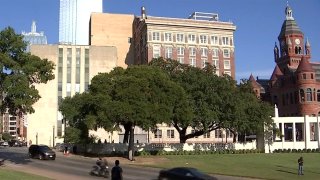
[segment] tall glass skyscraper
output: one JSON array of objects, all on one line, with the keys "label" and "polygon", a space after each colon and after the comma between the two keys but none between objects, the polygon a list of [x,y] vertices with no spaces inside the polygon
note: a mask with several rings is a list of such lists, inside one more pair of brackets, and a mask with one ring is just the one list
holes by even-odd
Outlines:
[{"label": "tall glass skyscraper", "polygon": [[102,0],[60,0],[59,28],[59,44],[82,45],[88,45],[89,41],[89,26],[90,16],[92,12],[103,12],[103,4]]}]

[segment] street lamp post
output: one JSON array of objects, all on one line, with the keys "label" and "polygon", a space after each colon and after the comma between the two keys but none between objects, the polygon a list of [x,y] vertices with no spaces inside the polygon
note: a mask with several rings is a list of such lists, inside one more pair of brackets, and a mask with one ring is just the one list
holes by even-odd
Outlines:
[{"label": "street lamp post", "polygon": [[53,139],[53,146],[51,147],[54,147],[55,143],[55,126],[53,124],[53,137],[52,135]]},{"label": "street lamp post", "polygon": [[318,119],[319,115],[319,112],[317,115],[317,120],[316,129],[317,133],[316,134],[317,136],[318,148],[320,148],[320,138],[319,140],[320,136],[319,125],[319,117]]},{"label": "street lamp post", "polygon": [[36,134],[36,143],[38,146],[38,131]]}]

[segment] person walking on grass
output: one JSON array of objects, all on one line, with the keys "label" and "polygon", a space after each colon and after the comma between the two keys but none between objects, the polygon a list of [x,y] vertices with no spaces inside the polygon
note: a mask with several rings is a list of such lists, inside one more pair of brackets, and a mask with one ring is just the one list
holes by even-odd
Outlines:
[{"label": "person walking on grass", "polygon": [[301,156],[298,160],[298,175],[304,175],[303,172],[303,157]]},{"label": "person walking on grass", "polygon": [[120,164],[119,160],[116,160],[115,162],[115,166],[112,168],[111,173],[111,180],[123,180],[122,173],[123,172],[121,167],[118,165]]}]

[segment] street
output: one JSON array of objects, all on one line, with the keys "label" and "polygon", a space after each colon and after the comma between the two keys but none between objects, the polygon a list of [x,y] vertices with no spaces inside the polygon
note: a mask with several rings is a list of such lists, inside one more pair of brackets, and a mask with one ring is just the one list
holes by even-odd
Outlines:
[{"label": "street", "polygon": [[[47,160],[43,161],[36,159],[30,159],[27,153],[28,149],[25,147],[0,147],[0,158],[5,160],[5,165],[16,170],[28,172],[55,179],[74,179],[76,178],[80,180],[93,179],[101,179],[101,177],[90,176],[89,172],[95,163],[96,159],[82,157],[73,155],[65,156],[60,152],[57,152],[56,160]],[[120,161],[120,164],[124,171],[123,175],[124,179],[133,180],[145,180],[156,179],[160,169],[151,168],[139,167],[127,165],[122,165]],[[110,169],[113,165],[113,162],[109,162]]]},{"label": "street", "polygon": [[[5,159],[5,166],[11,169],[39,175],[51,178],[52,179],[66,180],[69,179],[86,180],[93,179],[102,179],[102,177],[97,177],[89,175],[89,172],[94,165],[97,159],[74,155],[70,154],[71,155],[66,156],[61,152],[56,152],[57,156],[55,161],[49,160],[30,159],[28,155],[28,147],[0,147],[0,159]],[[124,163],[119,162],[123,170],[123,176],[124,180],[156,180],[160,170],[162,169],[157,168],[153,168],[131,165]],[[237,177],[218,175],[213,175],[220,180],[240,180],[253,179],[249,178]],[[109,160],[109,168],[113,167],[113,162]]]}]

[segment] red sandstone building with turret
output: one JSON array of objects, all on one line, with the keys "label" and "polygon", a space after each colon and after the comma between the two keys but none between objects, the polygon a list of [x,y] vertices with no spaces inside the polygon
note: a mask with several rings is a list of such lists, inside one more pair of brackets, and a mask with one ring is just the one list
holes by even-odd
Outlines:
[{"label": "red sandstone building with turret", "polygon": [[293,17],[292,10],[288,4],[285,10],[286,18],[282,25],[280,33],[278,37],[279,43],[279,48],[276,42],[275,44],[274,51],[274,57],[276,65],[270,79],[268,81],[264,80],[254,79],[252,74],[249,79],[253,87],[254,91],[260,99],[271,102],[273,105],[277,105],[280,117],[297,116],[303,116],[305,115],[314,116],[320,113],[320,78],[316,71],[319,67],[319,63],[311,63],[311,47],[308,39],[305,40],[303,32],[301,31]]}]

